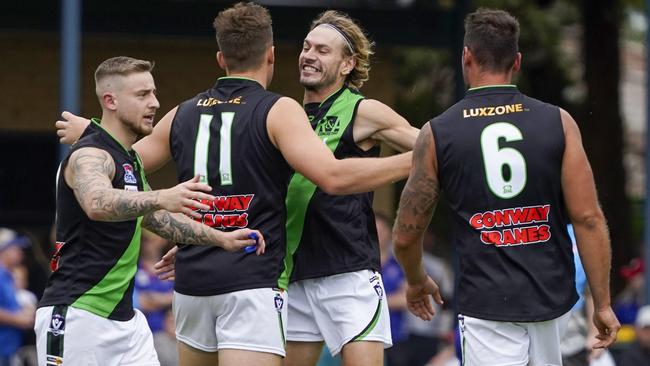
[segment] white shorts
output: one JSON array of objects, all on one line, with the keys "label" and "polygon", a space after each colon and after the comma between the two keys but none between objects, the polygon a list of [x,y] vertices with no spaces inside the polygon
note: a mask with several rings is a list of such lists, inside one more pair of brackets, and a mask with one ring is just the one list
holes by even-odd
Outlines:
[{"label": "white shorts", "polygon": [[562,359],[560,349],[560,340],[568,322],[570,313],[567,313],[553,320],[538,322],[506,322],[485,320],[462,315],[458,315],[461,340],[461,347],[464,366],[500,366],[504,365],[513,366],[562,366]]},{"label": "white shorts", "polygon": [[392,345],[388,307],[380,274],[369,269],[324,277],[297,281],[289,285],[289,315],[287,331],[287,341],[315,342],[324,340],[333,356],[339,353],[344,345],[352,341],[381,341],[386,349]]},{"label": "white shorts", "polygon": [[287,314],[286,305],[286,292],[269,288],[258,288],[211,296],[190,296],[174,292],[173,307],[176,323],[176,336],[178,340],[194,348],[207,352],[216,352],[221,349],[235,349],[271,353],[285,357],[285,334]]},{"label": "white shorts", "polygon": [[124,365],[143,366],[160,366],[154,347],[152,333],[143,314],[136,308],[134,317],[127,321],[110,320],[87,311],[69,306],[50,306],[37,309],[35,322],[36,342],[39,366],[53,365],[86,366],[120,366]]}]

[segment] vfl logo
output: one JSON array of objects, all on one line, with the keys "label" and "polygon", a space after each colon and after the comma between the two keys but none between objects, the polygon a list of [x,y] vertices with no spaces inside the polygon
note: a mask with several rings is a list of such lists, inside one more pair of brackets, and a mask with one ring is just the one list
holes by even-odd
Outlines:
[{"label": "vfl logo", "polygon": [[136,184],[137,182],[136,177],[135,177],[133,168],[130,164],[126,163],[128,164],[123,164],[124,174],[124,182],[127,183]]},{"label": "vfl logo", "polygon": [[275,295],[274,299],[275,307],[278,312],[281,312],[283,305],[284,301],[280,294],[279,293]]},{"label": "vfl logo", "polygon": [[62,315],[58,314],[54,314],[51,319],[49,331],[55,336],[57,336],[64,333],[65,327],[65,319]]},{"label": "vfl logo", "polygon": [[377,294],[380,300],[381,299],[383,298],[383,289],[379,283],[378,283],[374,285],[373,288]]}]

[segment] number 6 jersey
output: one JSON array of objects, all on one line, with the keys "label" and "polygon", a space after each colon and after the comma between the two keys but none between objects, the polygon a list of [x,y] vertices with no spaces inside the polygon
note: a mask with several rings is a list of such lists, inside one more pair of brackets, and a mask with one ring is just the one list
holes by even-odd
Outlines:
[{"label": "number 6 jersey", "polygon": [[566,227],[568,220],[564,204],[561,183],[561,172],[565,141],[559,108],[528,97],[519,92],[515,86],[506,85],[470,89],[464,99],[430,122],[435,140],[440,184],[450,205],[457,249],[460,258],[458,300],[460,314],[484,319],[502,321],[541,321],[556,318],[569,311],[577,300],[574,279],[574,264],[571,244]]},{"label": "number 6 jersey", "polygon": [[171,127],[170,138],[171,153],[176,164],[178,179],[182,182],[198,175],[213,188],[211,194],[217,197],[213,202],[205,202],[211,209],[201,212],[203,224],[225,231],[248,227],[261,230],[266,240],[266,250],[264,255],[247,254],[243,251],[232,253],[217,247],[183,245],[177,254],[175,290],[180,293],[195,296],[207,296],[254,288],[278,288],[278,278],[283,269],[283,261],[285,254],[285,200],[291,169],[279,151],[269,139],[266,123],[268,112],[281,96],[267,91],[255,80],[243,78],[225,77],[219,79],[214,87],[179,105]]}]

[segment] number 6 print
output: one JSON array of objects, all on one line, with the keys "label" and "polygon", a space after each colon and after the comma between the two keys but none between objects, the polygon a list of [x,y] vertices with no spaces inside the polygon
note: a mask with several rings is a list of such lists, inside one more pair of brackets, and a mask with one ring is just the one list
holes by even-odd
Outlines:
[{"label": "number 6 print", "polygon": [[[523,156],[518,150],[509,147],[499,148],[499,139],[504,138],[506,142],[519,141],[523,139],[522,133],[517,127],[512,124],[504,122],[498,122],[485,127],[481,134],[481,146],[487,181],[489,187],[493,194],[500,198],[507,199],[515,197],[524,189],[527,180],[526,173],[526,162]],[[504,165],[508,166],[510,171],[510,177],[507,181],[504,177],[503,170]]]}]

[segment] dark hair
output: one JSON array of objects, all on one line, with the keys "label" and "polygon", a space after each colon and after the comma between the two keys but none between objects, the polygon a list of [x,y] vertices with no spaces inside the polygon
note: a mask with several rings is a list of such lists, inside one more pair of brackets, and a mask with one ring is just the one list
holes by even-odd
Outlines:
[{"label": "dark hair", "polygon": [[105,77],[117,75],[123,76],[127,76],[133,73],[146,72],[151,72],[154,63],[147,61],[124,56],[119,56],[117,57],[109,58],[101,63],[97,68],[94,75],[96,83],[97,83]]},{"label": "dark hair", "polygon": [[219,48],[223,55],[229,70],[234,71],[247,71],[258,66],[262,63],[264,54],[273,43],[272,20],[267,9],[257,4],[240,2],[231,7],[220,12],[215,19],[213,25],[216,32],[216,37]]},{"label": "dark hair", "polygon": [[310,30],[312,30],[318,26],[324,24],[329,24],[337,28],[349,43],[353,53],[345,46],[343,50],[345,55],[354,57],[356,62],[355,66],[346,79],[350,86],[356,89],[360,89],[364,83],[369,79],[370,63],[370,56],[374,53],[372,49],[375,43],[369,41],[360,25],[346,14],[335,10],[329,10],[322,13],[312,22]]},{"label": "dark hair", "polygon": [[512,66],[515,60],[518,50],[519,24],[515,17],[504,11],[500,10],[488,9],[481,8],[465,17],[465,27],[464,46],[468,47],[474,56],[478,64],[487,71],[498,72],[507,72]]}]

